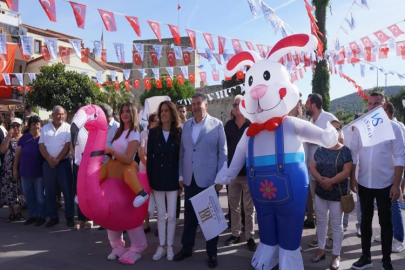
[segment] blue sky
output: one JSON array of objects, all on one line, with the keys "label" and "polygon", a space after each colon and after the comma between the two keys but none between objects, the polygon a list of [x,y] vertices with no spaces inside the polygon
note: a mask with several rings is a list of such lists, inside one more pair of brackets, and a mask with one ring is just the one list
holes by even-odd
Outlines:
[{"label": "blue sky", "polygon": [[[42,28],[50,29],[78,37],[84,39],[87,46],[92,47],[91,40],[99,40],[104,27],[97,9],[98,8],[139,17],[142,34],[141,39],[156,38],[145,19],[178,25],[177,3],[180,2],[181,7],[179,19],[179,24],[182,35],[186,37],[185,28],[206,32],[227,37],[250,41],[254,43],[273,45],[282,38],[281,33],[274,34],[272,27],[262,16],[254,20],[246,0],[130,0],[77,0],[77,2],[87,5],[86,25],[84,30],[77,28],[73,12],[69,3],[61,0],[56,0],[57,23],[50,22],[41,6],[37,0],[20,0],[20,11],[23,23]],[[402,21],[398,26],[405,32],[405,0],[368,0],[370,10],[365,10],[357,6],[353,7],[352,12],[358,26],[347,35],[341,31],[338,34],[341,46],[353,41],[360,43],[360,38],[396,23]],[[276,10],[277,15],[297,33],[310,33],[309,20],[302,0],[264,0],[267,4]],[[126,61],[131,62],[131,42],[138,38],[127,21],[123,16],[115,15],[118,32],[104,32],[109,61],[115,61],[112,42],[121,42],[126,43]],[[349,9],[354,0],[331,0],[332,10],[328,11],[327,24],[327,29],[330,47],[335,36]],[[363,79],[360,74],[360,66],[344,65],[343,72],[356,81],[361,87],[368,88],[376,86],[377,76],[375,71],[371,71],[366,66],[366,75]],[[351,84],[337,75],[331,75],[331,98],[334,99],[357,91]],[[388,59],[378,60],[375,64],[387,70],[405,73],[405,60],[396,56],[395,52],[389,52]],[[308,95],[311,91],[311,70],[304,74],[304,78],[296,83],[303,95]],[[405,85],[405,80],[401,81],[396,75],[388,75],[388,85]],[[208,47],[202,35],[197,33],[197,46],[201,51]],[[161,25],[162,37],[173,37],[166,25]],[[211,73],[210,63],[201,57],[206,72]],[[385,85],[385,75],[379,74],[379,85]],[[400,35],[396,41],[405,41],[405,35]],[[229,39],[226,48],[233,53]],[[217,37],[213,36],[217,48]],[[344,27],[348,29],[347,24],[343,23]],[[246,49],[245,43],[241,45]],[[206,77],[211,78],[210,74]]]}]

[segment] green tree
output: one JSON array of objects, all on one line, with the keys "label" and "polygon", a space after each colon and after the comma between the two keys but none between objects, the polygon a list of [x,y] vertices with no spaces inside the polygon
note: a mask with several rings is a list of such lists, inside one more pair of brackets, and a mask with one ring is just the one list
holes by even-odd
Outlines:
[{"label": "green tree", "polygon": [[[327,61],[325,59],[318,61],[315,65],[315,71],[313,75],[312,82],[312,92],[317,93],[321,95],[323,99],[323,108],[326,112],[330,110],[330,97],[329,93],[330,85],[330,75],[328,70]],[[320,31],[323,35],[323,37],[320,36],[320,38],[323,43],[323,48],[324,52],[327,48],[326,27],[326,15],[327,9],[329,5],[330,0],[312,0],[312,4],[316,7],[315,16],[317,20],[317,25]]]},{"label": "green tree", "polygon": [[134,96],[130,91],[126,90],[124,82],[121,82],[118,90],[115,90],[113,83],[110,80],[110,84],[106,84],[106,83],[102,85],[105,93],[106,98],[106,102],[110,105],[113,110],[114,114],[118,114],[122,104],[129,101],[132,102],[136,101]]},{"label": "green tree", "polygon": [[51,66],[44,66],[40,67],[40,73],[37,75],[35,80],[29,85],[32,89],[32,91],[27,93],[25,97],[29,104],[36,106],[39,106],[47,110],[52,110],[54,106],[59,105],[66,109],[70,120],[70,118],[76,110],[83,106],[90,104],[98,104],[106,101],[105,96],[95,84],[87,75],[83,75],[74,71],[65,71],[65,65],[58,63]]},{"label": "green tree", "polygon": [[[183,85],[178,84],[176,76],[174,76],[173,80],[172,87],[168,87],[165,79],[161,79],[162,88],[156,88],[156,82],[154,78],[152,78],[151,83],[151,90],[145,90],[140,97],[141,104],[143,105],[145,100],[150,97],[157,96],[169,96],[172,102],[176,104],[178,100],[186,99],[191,97],[195,92],[195,90],[189,80],[185,79]],[[162,78],[168,76],[168,74],[161,74]]]},{"label": "green tree", "polygon": [[390,95],[389,102],[390,100],[393,104],[395,108],[395,115],[393,116],[397,117],[398,121],[402,121],[401,120],[405,121],[404,115],[405,111],[402,104],[402,99],[405,95],[405,89],[403,88],[401,88],[398,94],[391,96]]}]

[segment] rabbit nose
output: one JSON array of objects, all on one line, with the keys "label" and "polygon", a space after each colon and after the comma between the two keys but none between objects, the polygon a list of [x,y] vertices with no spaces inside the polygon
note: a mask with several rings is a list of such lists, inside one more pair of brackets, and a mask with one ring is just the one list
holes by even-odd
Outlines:
[{"label": "rabbit nose", "polygon": [[266,93],[267,91],[267,85],[261,84],[260,84],[256,86],[250,91],[250,97],[251,95],[252,99],[257,100],[261,99]]}]

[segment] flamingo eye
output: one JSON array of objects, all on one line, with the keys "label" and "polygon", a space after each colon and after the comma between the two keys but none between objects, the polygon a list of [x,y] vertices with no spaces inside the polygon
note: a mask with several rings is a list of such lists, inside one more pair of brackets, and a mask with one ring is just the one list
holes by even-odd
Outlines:
[{"label": "flamingo eye", "polygon": [[252,86],[253,82],[253,78],[254,77],[250,76],[248,82],[249,86]]},{"label": "flamingo eye", "polygon": [[269,80],[271,76],[270,77],[270,72],[266,70],[263,74],[263,78],[267,81]]}]

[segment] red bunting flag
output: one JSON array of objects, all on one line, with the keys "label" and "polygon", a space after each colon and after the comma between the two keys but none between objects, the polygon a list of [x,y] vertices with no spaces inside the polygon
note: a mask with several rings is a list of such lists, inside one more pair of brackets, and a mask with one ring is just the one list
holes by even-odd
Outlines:
[{"label": "red bunting flag", "polygon": [[26,92],[24,90],[21,86],[17,86],[17,90],[22,93]]},{"label": "red bunting flag", "polygon": [[141,37],[141,31],[138,19],[137,17],[129,16],[126,15],[125,17],[128,21],[134,30],[135,32],[138,36],[139,37]]},{"label": "red bunting flag", "polygon": [[243,51],[242,47],[239,40],[235,39],[232,39],[232,45],[235,52],[235,54],[236,54]]},{"label": "red bunting flag", "polygon": [[195,74],[194,73],[190,73],[188,76],[189,79],[191,83],[195,83]]},{"label": "red bunting flag", "polygon": [[239,70],[236,75],[237,75],[237,79],[240,80],[244,79],[245,76],[242,70]]},{"label": "red bunting flag", "polygon": [[89,53],[89,48],[82,48],[81,51],[81,61],[84,63],[88,63]]},{"label": "red bunting flag", "polygon": [[18,44],[18,46],[20,50],[21,56],[22,54],[23,59],[27,61],[31,59],[31,56],[29,55],[24,55],[23,53],[22,44]]},{"label": "red bunting flag", "polygon": [[31,92],[32,90],[29,86],[25,86],[25,90],[28,92]]},{"label": "red bunting flag", "polygon": [[97,87],[101,89],[102,88],[102,84],[97,82],[94,82]]},{"label": "red bunting flag", "polygon": [[300,67],[299,72],[300,78],[303,79],[303,72],[301,68]]},{"label": "red bunting flag", "polygon": [[111,82],[110,81],[107,81],[104,83],[108,85],[111,86]]},{"label": "red bunting flag", "polygon": [[248,41],[245,41],[245,43],[249,50],[255,50],[253,45],[254,44]]},{"label": "red bunting flag", "polygon": [[206,73],[207,72],[199,72],[201,81],[203,82],[207,82]]},{"label": "red bunting flag", "polygon": [[140,79],[134,79],[133,84],[134,89],[139,89],[140,85]]},{"label": "red bunting flag", "polygon": [[70,64],[70,49],[72,48],[62,47],[64,46],[59,46],[59,52],[61,59],[62,63],[66,64]]},{"label": "red bunting flag", "polygon": [[142,66],[142,60],[137,50],[133,50],[132,52],[133,54],[133,60],[135,64],[135,65],[140,66]]},{"label": "red bunting flag", "polygon": [[221,57],[219,53],[215,53],[211,54],[213,55],[219,65],[221,65]]},{"label": "red bunting flag", "polygon": [[190,52],[183,52],[183,60],[185,65],[187,65],[191,63],[191,56]]},{"label": "red bunting flag", "polygon": [[125,80],[124,83],[126,90],[129,91],[130,89],[130,81],[129,80]]},{"label": "red bunting flag", "polygon": [[159,65],[158,64],[158,61],[157,56],[155,51],[150,51],[149,53],[152,60],[155,66]]},{"label": "red bunting flag", "polygon": [[393,37],[397,37],[405,33],[395,24],[393,25],[392,25],[388,27],[387,27],[390,32],[395,36]]},{"label": "red bunting flag", "polygon": [[371,40],[368,36],[361,38],[361,40],[365,48],[372,48],[373,46],[373,44]]},{"label": "red bunting flag", "polygon": [[115,90],[119,90],[120,86],[119,82],[118,81],[114,81],[114,88]]},{"label": "red bunting flag", "polygon": [[48,17],[51,21],[56,22],[56,11],[55,0],[39,0],[40,3],[46,13]]},{"label": "red bunting flag", "polygon": [[176,64],[175,53],[170,51],[166,51],[167,58],[170,66],[176,66]]},{"label": "red bunting flag", "polygon": [[187,29],[186,30],[186,31],[190,41],[190,46],[195,49],[197,49],[196,46],[196,35],[195,31]]},{"label": "red bunting flag", "polygon": [[168,24],[168,26],[173,36],[175,43],[175,44],[180,46],[181,44],[180,34],[179,31],[179,27],[177,26],[172,25]]},{"label": "red bunting flag", "polygon": [[18,0],[6,0],[7,7],[11,10],[11,11],[18,12]]},{"label": "red bunting flag", "polygon": [[212,70],[212,72],[211,70],[212,76],[214,81],[219,81],[219,71],[217,70],[216,72]]},{"label": "red bunting flag", "polygon": [[180,4],[178,3],[177,11],[178,10],[182,9],[181,8]]},{"label": "red bunting flag", "polygon": [[399,41],[401,42],[396,42],[396,55],[398,56],[402,56],[403,59],[405,59],[405,41]]},{"label": "red bunting flag", "polygon": [[147,20],[147,21],[155,34],[159,41],[161,42],[161,35],[160,24],[159,22],[151,21],[152,20]]},{"label": "red bunting flag", "polygon": [[227,81],[231,81],[232,79],[232,77],[227,77],[225,76],[224,80]]},{"label": "red bunting flag", "polygon": [[167,87],[172,87],[173,83],[173,81],[171,77],[170,76],[166,76],[165,80],[166,78],[166,83]]},{"label": "red bunting flag", "polygon": [[145,90],[147,90],[151,89],[151,79],[149,78],[145,78],[144,81],[144,86]]},{"label": "red bunting flag", "polygon": [[350,43],[349,44],[349,45],[353,53],[353,54],[357,54],[360,53],[360,48],[358,44],[356,43],[358,42],[352,42]]},{"label": "red bunting flag", "polygon": [[101,57],[101,61],[105,63],[107,63],[107,49],[102,49]]},{"label": "red bunting flag", "polygon": [[71,6],[73,10],[76,21],[79,28],[84,29],[85,23],[86,11],[86,7],[85,5],[73,2],[70,2]]},{"label": "red bunting flag", "polygon": [[215,46],[213,41],[212,36],[210,33],[203,33],[203,35],[210,49],[211,50],[215,50]]},{"label": "red bunting flag", "polygon": [[112,32],[117,31],[117,30],[114,13],[112,12],[99,9],[98,9],[104,24],[107,31]]},{"label": "red bunting flag", "polygon": [[381,46],[380,44],[379,51],[379,57],[377,58],[382,59],[386,59],[388,55],[389,49],[388,45],[386,44],[382,44]]},{"label": "red bunting flag", "polygon": [[265,54],[264,48],[262,44],[258,44],[256,45],[260,53],[260,55],[262,58],[266,57],[266,52]]},{"label": "red bunting flag", "polygon": [[365,61],[371,62],[375,62],[376,60],[376,55],[372,53],[372,49],[368,47],[369,48],[365,48]]},{"label": "red bunting flag", "polygon": [[380,42],[381,43],[383,43],[389,40],[390,39],[388,35],[386,34],[381,30],[378,31],[374,33],[374,34]]},{"label": "red bunting flag", "polygon": [[226,38],[221,36],[218,36],[218,42],[219,50],[219,54],[223,54],[224,53],[224,49],[226,41]]},{"label": "red bunting flag", "polygon": [[42,56],[45,61],[50,61],[50,53],[46,45],[42,46],[41,47],[41,52]]},{"label": "red bunting flag", "polygon": [[158,89],[162,88],[162,84],[161,79],[157,79],[159,80],[155,80],[156,86],[156,88],[160,88]]},{"label": "red bunting flag", "polygon": [[177,82],[179,85],[183,85],[184,83],[184,76],[181,74],[177,75],[176,74]]}]

